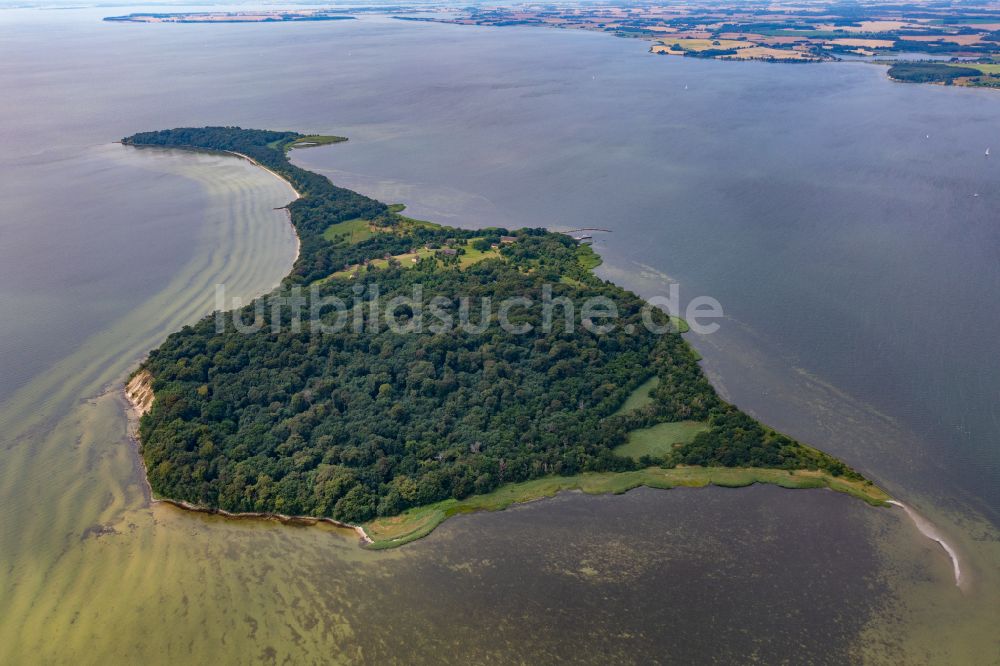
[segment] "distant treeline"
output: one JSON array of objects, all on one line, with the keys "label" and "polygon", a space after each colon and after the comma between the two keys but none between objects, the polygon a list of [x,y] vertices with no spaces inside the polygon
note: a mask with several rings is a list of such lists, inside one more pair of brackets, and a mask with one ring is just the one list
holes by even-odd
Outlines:
[{"label": "distant treeline", "polygon": [[954,66],[942,63],[920,62],[912,63],[900,63],[892,65],[888,71],[888,75],[895,80],[918,83],[941,83],[950,84],[956,79],[964,77],[972,77],[983,76],[980,70],[968,67]]}]

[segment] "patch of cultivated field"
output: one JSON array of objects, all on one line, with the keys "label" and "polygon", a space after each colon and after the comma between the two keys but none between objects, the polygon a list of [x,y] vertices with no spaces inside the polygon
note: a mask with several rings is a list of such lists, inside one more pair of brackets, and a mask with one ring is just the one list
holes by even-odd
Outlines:
[{"label": "patch of cultivated field", "polygon": [[890,48],[895,44],[894,40],[871,39],[853,38],[840,38],[831,40],[830,43],[839,45],[856,47],[871,48]]},{"label": "patch of cultivated field", "polygon": [[985,74],[1000,75],[1000,63],[986,64],[962,63],[954,63],[953,66],[962,67],[967,67],[977,69]]},{"label": "patch of cultivated field", "polygon": [[901,21],[885,20],[873,20],[869,21],[860,21],[858,26],[826,24],[820,24],[816,26],[816,30],[821,30],[838,31],[850,33],[875,33],[895,31],[910,27],[918,28],[923,27],[918,23]]},{"label": "patch of cultivated field", "polygon": [[651,51],[655,53],[675,53],[687,51],[699,52],[709,50],[719,50],[740,49],[752,47],[752,43],[746,41],[722,39],[717,40],[709,39],[662,39],[661,43],[653,46]]},{"label": "patch of cultivated field", "polygon": [[954,44],[966,46],[979,44],[982,40],[982,35],[906,35],[900,37],[900,41],[918,42],[925,43],[937,43],[937,42]]},{"label": "patch of cultivated field", "polygon": [[807,52],[783,49],[772,48],[761,46],[752,46],[754,47],[740,49],[738,52],[732,55],[721,56],[721,59],[738,60],[784,60],[788,61],[801,60],[815,60],[816,57]]}]

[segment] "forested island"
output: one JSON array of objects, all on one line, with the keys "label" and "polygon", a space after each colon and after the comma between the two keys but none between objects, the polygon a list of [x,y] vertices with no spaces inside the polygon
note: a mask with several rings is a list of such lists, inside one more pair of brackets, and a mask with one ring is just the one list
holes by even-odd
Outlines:
[{"label": "forested island", "polygon": [[305,9],[301,10],[270,10],[223,12],[146,13],[133,13],[126,15],[105,17],[104,21],[134,23],[263,23],[353,20],[355,16],[347,16],[330,9]]},{"label": "forested island", "polygon": [[[697,355],[663,313],[630,292],[596,277],[591,270],[599,261],[591,249],[568,236],[539,229],[459,229],[408,218],[400,209],[332,184],[327,178],[293,165],[288,158],[289,149],[344,139],[232,127],[205,127],[142,133],[123,139],[124,144],[233,152],[245,156],[286,179],[301,196],[287,207],[300,243],[299,257],[279,288],[231,316],[210,316],[171,335],[132,375],[131,393],[146,392],[138,434],[149,483],[155,496],[213,510],[322,517],[364,527],[379,548],[421,537],[447,516],[460,511],[495,508],[569,488],[618,493],[636,486],[773,483],[789,487],[830,487],[881,505],[889,496],[842,462],[759,423],[719,397],[700,369]],[[393,320],[358,323],[374,300],[410,297],[416,288],[443,313],[461,312],[463,298],[581,303],[601,297],[618,309],[613,331],[598,330],[580,307],[562,322],[566,309],[555,309],[556,325],[547,327],[541,308],[520,307],[510,316],[525,333],[490,324],[474,306],[470,319],[481,326],[441,328],[413,326],[424,312],[405,303],[385,316]],[[352,305],[352,325],[332,331],[336,312],[318,307],[332,298]],[[281,305],[298,298],[319,317],[303,323]],[[274,324],[250,331],[239,324],[256,318]]]}]

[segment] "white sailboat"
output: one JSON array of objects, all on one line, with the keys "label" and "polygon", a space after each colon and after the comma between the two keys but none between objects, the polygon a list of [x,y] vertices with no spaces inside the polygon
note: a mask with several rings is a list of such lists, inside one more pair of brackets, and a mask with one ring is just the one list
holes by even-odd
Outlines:
[{"label": "white sailboat", "polygon": [[987,148],[985,152],[985,156],[989,157],[990,155],[990,148]]}]

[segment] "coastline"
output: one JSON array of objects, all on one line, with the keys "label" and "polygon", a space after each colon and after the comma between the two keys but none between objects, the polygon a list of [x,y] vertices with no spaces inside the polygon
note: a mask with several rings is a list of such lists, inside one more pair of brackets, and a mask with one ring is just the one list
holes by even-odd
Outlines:
[{"label": "coastline", "polygon": [[[227,155],[233,156],[248,161],[253,165],[267,172],[287,185],[294,195],[291,201],[281,207],[288,214],[288,221],[296,241],[296,250],[293,265],[298,261],[301,251],[301,240],[295,227],[291,222],[291,215],[288,205],[302,198],[301,194],[288,179],[249,156],[235,151],[223,150],[210,150],[194,146],[185,146],[183,147],[173,147],[176,149]],[[127,144],[120,140],[113,143],[132,146],[132,148],[145,149],[158,147],[154,146]],[[171,149],[165,146],[162,148]]]},{"label": "coastline", "polygon": [[[271,174],[286,184],[291,189],[295,196],[292,201],[295,201],[301,198],[301,195],[295,187],[286,178],[247,155],[233,151],[221,150],[220,153],[232,155],[243,159]],[[296,231],[296,239],[298,235]],[[286,204],[286,209],[288,204]],[[294,224],[293,229],[294,232]]]},{"label": "coastline", "polygon": [[288,223],[291,228],[296,244],[295,255],[292,263],[293,267],[298,261],[301,253],[301,240],[295,226],[291,220],[291,212],[288,207],[292,203],[302,198],[302,196],[289,180],[273,170],[265,166],[254,159],[244,154],[232,151],[219,151],[225,154],[229,154],[248,161],[253,165],[269,173],[284,183],[290,188],[294,195],[293,199],[281,208],[286,212]]},{"label": "coastline", "polygon": [[679,466],[674,468],[650,467],[630,472],[588,472],[566,477],[553,476],[502,486],[491,493],[470,496],[462,500],[449,499],[425,506],[412,508],[396,516],[377,518],[366,523],[366,532],[374,541],[369,548],[384,549],[398,547],[427,536],[451,516],[482,511],[498,511],[516,505],[553,497],[562,492],[573,491],[595,495],[608,494],[622,494],[640,487],[664,490],[679,488],[701,488],[709,486],[728,488],[743,488],[759,483],[775,485],[787,489],[826,489],[847,494],[874,506],[886,506],[890,503],[889,495],[873,484],[846,480],[821,471],[753,468]]},{"label": "coastline", "polygon": [[[885,506],[891,501],[889,495],[870,482],[854,482],[820,471],[761,468],[691,467],[663,468],[653,467],[631,472],[586,473],[570,477],[547,477],[525,482],[505,485],[486,495],[474,495],[462,500],[449,500],[411,509],[398,516],[374,519],[362,525],[355,525],[324,517],[263,512],[232,512],[179,500],[154,497],[150,484],[138,432],[138,420],[151,408],[154,397],[151,386],[152,376],[143,369],[129,376],[122,392],[128,404],[129,436],[134,444],[149,502],[170,504],[180,509],[230,518],[272,520],[283,524],[314,525],[322,522],[355,531],[364,547],[379,549],[397,547],[426,536],[451,515],[482,510],[500,510],[508,506],[553,496],[562,490],[580,490],[594,494],[619,494],[638,487],[660,488],[720,486],[737,488],[759,483],[770,483],[786,488],[825,488],[849,494],[874,506]],[[390,520],[397,526],[413,515],[421,516],[416,527],[404,529],[405,535],[386,538],[375,538]],[[246,160],[286,183],[295,195],[293,201],[301,199],[301,194],[286,178],[243,153],[226,150],[213,151]],[[301,242],[286,204],[285,209],[297,243],[295,262],[300,258]],[[548,489],[544,494],[536,494],[539,483]],[[432,520],[424,520],[425,514],[433,516]],[[196,147],[182,149],[203,150]]]},{"label": "coastline", "polygon": [[896,505],[905,509],[922,534],[940,543],[952,560],[959,585],[959,566],[957,556],[929,525],[932,534],[924,530],[910,508],[892,498],[874,484],[848,481],[821,471],[760,468],[694,467],[659,468],[653,467],[631,472],[590,472],[567,477],[553,476],[519,483],[507,484],[490,493],[470,496],[462,500],[451,499],[420,507],[415,507],[395,516],[374,519],[360,526],[321,516],[293,515],[268,512],[233,512],[180,500],[155,497],[151,487],[138,433],[139,420],[152,406],[151,375],[144,370],[133,376],[122,391],[128,406],[128,435],[140,468],[145,495],[150,504],[168,504],[182,510],[238,520],[266,520],[294,526],[312,526],[323,523],[355,531],[362,547],[375,550],[396,548],[426,537],[450,517],[473,512],[503,510],[512,506],[554,497],[559,493],[576,491],[591,494],[622,494],[641,487],[663,490],[706,487],[743,488],[759,483],[774,485],[787,489],[824,489],[847,494],[874,506]]},{"label": "coastline", "polygon": [[[130,374],[122,388],[122,395],[126,401],[127,431],[141,474],[144,495],[150,504],[168,504],[187,511],[223,516],[232,519],[247,519],[270,520],[284,524],[305,525],[324,523],[355,531],[363,544],[373,544],[372,540],[362,526],[349,524],[326,517],[302,516],[263,512],[236,513],[210,507],[206,507],[179,500],[155,497],[149,482],[148,471],[141,450],[141,441],[139,437],[139,419],[151,409],[154,398],[152,387],[152,376],[144,370]],[[233,151],[214,151],[242,159],[267,172],[285,183],[294,194],[293,202],[301,198],[301,193],[285,178],[247,155]],[[286,212],[289,225],[296,241],[296,250],[293,265],[299,258],[301,250],[301,240],[295,227],[291,222],[291,215],[287,204],[283,208]]]},{"label": "coastline", "polygon": [[141,441],[139,437],[139,420],[151,408],[153,400],[151,385],[152,377],[147,371],[142,370],[131,377],[122,390],[122,394],[128,406],[126,413],[128,422],[127,433],[141,472],[143,491],[149,504],[167,504],[186,511],[221,516],[229,519],[246,520],[268,520],[290,525],[309,526],[324,523],[354,531],[365,546],[375,543],[362,526],[347,523],[326,517],[304,516],[264,512],[230,512],[225,510],[199,505],[187,501],[155,497],[148,479],[148,471],[141,449]]}]

